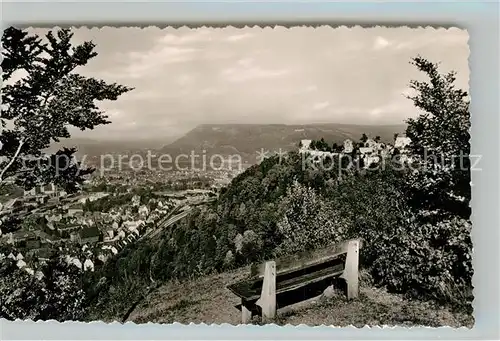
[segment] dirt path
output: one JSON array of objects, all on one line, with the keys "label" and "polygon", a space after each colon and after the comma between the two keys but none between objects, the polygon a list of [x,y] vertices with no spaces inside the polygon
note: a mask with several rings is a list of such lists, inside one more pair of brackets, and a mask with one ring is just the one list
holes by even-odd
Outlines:
[{"label": "dirt path", "polygon": [[[347,301],[342,293],[337,293],[331,298],[322,297],[317,300],[297,307],[291,311],[282,313],[278,312],[277,325],[293,324],[348,326],[352,324],[359,327],[366,325],[412,326],[419,325],[431,326],[472,327],[474,317],[461,313],[453,313],[449,309],[437,306],[427,302],[405,300],[399,295],[390,294],[383,290],[366,286],[361,279],[360,294],[358,299],[351,301]],[[153,322],[158,323],[217,323],[239,324],[241,320],[241,312],[234,307],[240,303],[238,298],[226,289],[226,285],[244,278],[249,273],[249,269],[240,269],[236,271],[206,277],[188,282],[166,284],[147,297],[130,315],[128,321],[139,323]],[[258,316],[252,323],[259,323]]]}]

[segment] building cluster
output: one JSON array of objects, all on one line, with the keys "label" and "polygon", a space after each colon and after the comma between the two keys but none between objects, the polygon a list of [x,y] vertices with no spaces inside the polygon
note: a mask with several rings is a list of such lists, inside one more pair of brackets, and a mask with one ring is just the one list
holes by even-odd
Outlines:
[{"label": "building cluster", "polygon": [[36,186],[30,190],[25,190],[23,196],[11,199],[4,204],[0,206],[0,217],[18,215],[22,216],[28,214],[39,207],[50,205],[56,205],[60,203],[60,201],[67,197],[67,193],[59,189],[53,184],[50,184],[45,186]]},{"label": "building cluster", "polygon": [[[102,262],[106,260],[110,254],[116,253],[126,245],[139,237],[147,228],[152,226],[163,217],[167,215],[174,205],[168,198],[161,200],[151,199],[145,204],[141,204],[141,197],[137,195],[133,197],[129,204],[114,206],[109,212],[94,212],[84,211],[83,206],[86,201],[92,201],[106,196],[101,194],[92,193],[83,197],[75,197],[72,201],[52,207],[44,207],[35,212],[31,211],[30,218],[33,223],[23,222],[20,230],[0,235],[0,243],[9,244],[21,253],[22,260],[17,266],[24,268],[28,259],[35,264],[41,260],[50,259],[57,251],[68,250],[68,261],[81,269],[93,269],[93,264],[97,258]],[[94,257],[86,256],[83,260],[70,253],[81,254],[82,250],[92,251]]]},{"label": "building cluster", "polygon": [[104,170],[100,176],[94,176],[91,181],[90,185],[96,187],[105,185],[114,186],[133,187],[135,186],[168,187],[173,190],[181,190],[201,188],[207,189],[208,188],[225,186],[238,174],[244,170],[236,165],[233,167],[218,169],[208,169],[204,170],[199,168],[189,169],[188,165],[185,169],[181,169],[164,171],[157,169],[126,170],[122,171],[117,169]]},{"label": "building cluster", "polygon": [[399,134],[395,138],[393,145],[379,142],[369,138],[364,142],[356,143],[349,139],[344,140],[342,151],[338,152],[332,152],[315,150],[310,148],[312,140],[302,140],[300,145],[299,152],[311,155],[313,162],[319,162],[323,159],[341,155],[350,155],[354,152],[356,153],[355,158],[361,159],[363,162],[363,168],[369,168],[372,164],[380,162],[384,158],[394,155],[396,151],[401,162],[406,162],[410,161],[410,152],[408,147],[411,143],[411,139],[403,135]]},{"label": "building cluster", "polygon": [[[47,201],[41,201],[35,206],[27,208],[30,212],[23,221],[21,229],[8,233],[0,234],[0,243],[11,245],[19,253],[0,256],[5,257],[16,258],[16,265],[30,273],[35,274],[38,264],[45,262],[56,255],[62,256],[68,264],[72,264],[83,271],[93,271],[96,262],[105,263],[110,256],[118,253],[127,245],[156,229],[159,222],[166,219],[175,206],[194,205],[216,198],[218,192],[213,189],[190,189],[183,191],[175,191],[155,192],[157,199],[150,199],[142,200],[141,196],[135,195],[125,204],[119,200],[120,196],[128,193],[112,193],[98,192],[80,193],[76,195],[66,196],[54,205],[48,205]],[[99,211],[89,211],[86,205],[100,199],[110,202],[111,208],[105,212]],[[40,198],[40,192],[26,191],[24,197],[18,199],[23,211],[32,200]],[[113,204],[115,199],[121,204]]]}]

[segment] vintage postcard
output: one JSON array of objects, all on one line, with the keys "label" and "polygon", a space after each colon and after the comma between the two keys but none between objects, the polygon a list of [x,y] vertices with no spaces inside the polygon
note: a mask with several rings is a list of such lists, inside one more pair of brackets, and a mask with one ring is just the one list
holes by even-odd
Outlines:
[{"label": "vintage postcard", "polygon": [[473,326],[471,214],[471,173],[478,161],[470,153],[468,33],[458,28],[408,27],[274,27],[172,28],[5,28],[2,37],[2,103],[0,142],[0,317],[5,319],[153,323],[257,324],[350,326]]}]

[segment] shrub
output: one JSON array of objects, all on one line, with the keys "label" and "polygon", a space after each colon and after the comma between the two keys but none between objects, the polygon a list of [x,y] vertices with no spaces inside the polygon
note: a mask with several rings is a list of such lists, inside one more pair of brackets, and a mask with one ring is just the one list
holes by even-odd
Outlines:
[{"label": "shrub", "polygon": [[335,212],[328,207],[323,198],[312,189],[304,186],[295,181],[291,188],[289,189],[285,198],[281,201],[279,210],[282,216],[277,225],[278,231],[282,236],[282,241],[277,250],[277,254],[285,254],[311,250],[342,239],[344,232],[341,226],[337,225]]},{"label": "shrub", "polygon": [[[390,289],[402,292],[410,291],[413,295],[423,295],[449,302],[457,301],[457,292],[465,293],[470,290],[473,271],[471,262],[472,246],[470,235],[471,226],[470,222],[463,219],[455,218],[435,224],[413,225],[408,229],[401,228],[397,230],[387,244],[379,244],[381,251],[378,257],[373,263],[372,272],[376,280]],[[466,304],[471,302],[461,302]]]},{"label": "shrub", "polygon": [[253,261],[262,259],[262,251],[263,243],[261,238],[252,230],[248,230],[243,233],[243,235],[239,234],[236,237],[234,242],[237,254],[247,261]]},{"label": "shrub", "polygon": [[84,313],[85,292],[81,289],[81,275],[76,268],[59,259],[55,259],[42,268],[44,276],[40,279],[28,273],[23,269],[19,269],[11,259],[3,259],[0,268],[0,296],[2,300],[0,307],[0,316],[9,319],[22,319],[45,320],[53,319],[59,321],[80,319]]}]

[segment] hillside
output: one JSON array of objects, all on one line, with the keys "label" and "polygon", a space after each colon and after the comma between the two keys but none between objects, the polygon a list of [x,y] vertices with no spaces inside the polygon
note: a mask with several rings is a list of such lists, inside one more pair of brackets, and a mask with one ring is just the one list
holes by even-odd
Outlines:
[{"label": "hillside", "polygon": [[[125,249],[88,278],[90,285],[87,290],[93,298],[89,305],[87,320],[121,320],[127,318],[139,322],[238,322],[238,312],[234,307],[238,300],[223,288],[247,273],[244,266],[293,253],[317,249],[329,244],[352,238],[361,238],[366,241],[359,264],[373,277],[373,283],[378,287],[385,287],[391,294],[373,289],[372,285],[366,285],[361,300],[349,304],[339,301],[344,312],[331,312],[331,302],[318,305],[319,314],[304,312],[305,316],[292,314],[284,321],[336,324],[373,321],[384,324],[405,323],[438,325],[471,324],[467,318],[449,321],[442,320],[434,311],[443,311],[444,316],[449,316],[451,307],[472,318],[472,294],[469,250],[472,246],[468,237],[470,223],[456,219],[418,229],[411,208],[402,193],[405,188],[405,174],[392,167],[374,169],[369,172],[358,172],[354,166],[342,173],[342,180],[337,171],[303,169],[299,153],[291,152],[283,161],[276,157],[268,158],[237,176],[225,190],[221,192],[216,202],[194,209],[184,221],[162,231],[152,243],[144,242]],[[393,307],[392,298],[398,296],[391,293],[404,294],[416,301],[404,300]],[[428,299],[446,306],[448,310],[419,301]],[[95,289],[94,283],[100,283],[103,276],[110,279],[104,287]],[[450,248],[442,248],[443,242],[451,239],[457,242]],[[435,255],[430,266],[422,266],[429,258],[429,254]],[[458,260],[450,263],[439,261],[453,258]],[[321,320],[315,315],[321,315],[331,320]],[[378,293],[388,296],[377,300]],[[430,236],[429,230],[436,232]]]},{"label": "hillside", "polygon": [[[326,325],[343,326],[353,325],[359,327],[366,325],[430,326],[473,327],[473,317],[467,314],[455,312],[428,302],[404,300],[401,295],[389,294],[385,290],[372,287],[367,276],[362,274],[360,284],[360,298],[349,302],[341,291],[330,291],[328,297],[324,295],[308,301],[292,306],[286,307],[278,312],[277,324],[282,325],[289,324],[293,325],[306,324],[310,326]],[[164,285],[148,296],[134,310],[127,321],[138,323],[191,323],[222,324],[220,323],[239,324],[241,320],[241,312],[234,307],[240,302],[238,298],[226,289],[227,285],[243,278],[249,273],[248,267],[229,272],[209,276],[186,282],[171,282]],[[254,317],[252,323],[257,324],[261,321],[259,317]]]},{"label": "hillside", "polygon": [[382,140],[386,142],[393,141],[394,134],[405,131],[405,125],[365,125],[331,124],[293,125],[275,124],[205,124],[197,127],[172,143],[162,148],[161,152],[173,155],[180,153],[188,154],[193,150],[200,154],[204,151],[209,155],[218,154],[225,155],[238,154],[251,163],[255,161],[256,152],[263,148],[270,151],[277,151],[281,148],[286,151],[295,149],[300,139],[318,139],[323,138],[330,143],[341,143],[346,139],[358,140],[364,132],[371,137],[380,136]]}]

